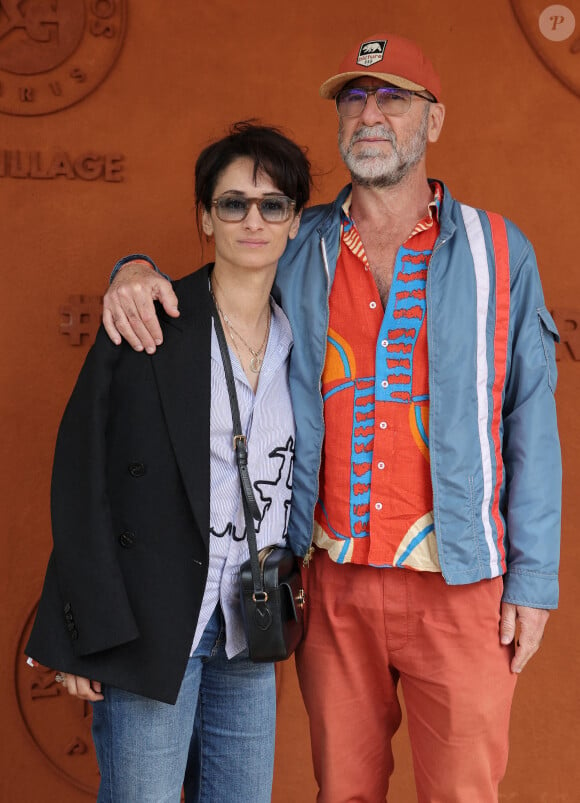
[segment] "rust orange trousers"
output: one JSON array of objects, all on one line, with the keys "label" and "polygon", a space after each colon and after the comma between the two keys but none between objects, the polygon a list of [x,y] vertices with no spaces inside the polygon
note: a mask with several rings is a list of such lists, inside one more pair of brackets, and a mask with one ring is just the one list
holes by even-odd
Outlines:
[{"label": "rust orange trousers", "polygon": [[303,575],[307,595],[306,636],[296,655],[297,671],[310,722],[314,769],[319,788],[318,803],[385,803],[393,767],[391,740],[401,722],[399,686],[405,700],[418,803],[497,803],[499,784],[507,765],[509,716],[516,678],[508,669],[514,649],[499,645],[499,618],[503,583],[501,577],[465,586],[448,586],[440,574],[334,563],[319,549]]}]

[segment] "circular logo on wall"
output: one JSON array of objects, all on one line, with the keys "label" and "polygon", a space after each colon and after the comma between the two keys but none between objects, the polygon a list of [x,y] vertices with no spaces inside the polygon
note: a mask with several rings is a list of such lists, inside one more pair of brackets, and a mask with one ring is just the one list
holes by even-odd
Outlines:
[{"label": "circular logo on wall", "polygon": [[519,24],[533,49],[553,75],[576,94],[580,96],[580,0],[570,0],[565,4],[551,4],[543,0],[510,0]]},{"label": "circular logo on wall", "polygon": [[0,0],[0,111],[9,114],[31,116],[53,113],[77,103],[99,86],[111,69],[119,53],[125,33],[127,0],[7,0]]}]

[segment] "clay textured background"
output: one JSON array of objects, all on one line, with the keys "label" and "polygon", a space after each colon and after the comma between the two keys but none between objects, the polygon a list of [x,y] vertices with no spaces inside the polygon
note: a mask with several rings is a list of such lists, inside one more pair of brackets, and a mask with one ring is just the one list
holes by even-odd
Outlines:
[{"label": "clay textured background", "polygon": [[[578,216],[580,100],[573,87],[580,85],[580,52],[568,48],[580,35],[580,2],[566,4],[576,13],[577,33],[566,43],[549,43],[535,31],[527,38],[515,15],[522,3],[499,0],[469,4],[459,0],[380,0],[357,5],[343,0],[276,2],[263,0],[162,3],[156,0],[85,0],[86,26],[112,8],[115,25],[124,25],[116,59],[95,89],[72,105],[45,115],[5,112],[12,86],[26,90],[34,80],[5,69],[9,54],[5,4],[0,3],[0,166],[1,342],[0,581],[0,802],[84,803],[94,797],[97,781],[85,707],[59,695],[50,675],[33,677],[19,650],[36,603],[50,546],[49,487],[52,452],[59,419],[89,344],[90,336],[78,337],[80,324],[93,328],[109,271],[119,256],[136,251],[150,253],[173,278],[192,271],[203,259],[193,220],[192,175],[195,155],[210,139],[222,135],[230,121],[253,118],[280,125],[300,143],[307,144],[316,175],[315,201],[331,198],[347,180],[336,146],[336,116],[333,104],[318,99],[318,87],[358,38],[389,30],[416,38],[440,68],[448,114],[441,140],[429,153],[430,174],[444,180],[458,199],[508,215],[534,241],[549,309],[554,311],[565,342],[559,348],[558,407],[565,467],[561,607],[551,618],[541,650],[519,681],[512,720],[510,765],[499,795],[502,803],[570,803],[579,799],[580,777],[578,718],[580,547],[575,521],[579,516],[580,432],[577,401],[580,388],[580,267],[578,263]],[[274,802],[280,803],[315,800],[306,720],[291,662],[279,672],[279,727]],[[390,799],[395,803],[415,802],[408,745],[404,732],[397,739],[398,762]],[[91,70],[96,55],[78,47],[58,69],[64,92],[73,69]],[[530,0],[524,4],[531,19],[549,3]],[[566,83],[549,65],[553,53],[570,77]],[[89,300],[80,321],[79,295]],[[549,58],[541,58],[534,48],[550,48]],[[25,91],[15,103],[34,104]]]}]

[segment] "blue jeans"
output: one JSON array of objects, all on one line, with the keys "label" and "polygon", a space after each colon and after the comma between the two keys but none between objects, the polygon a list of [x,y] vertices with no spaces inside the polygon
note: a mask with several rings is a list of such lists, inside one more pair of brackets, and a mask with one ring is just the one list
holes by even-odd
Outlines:
[{"label": "blue jeans", "polygon": [[187,803],[268,803],[271,799],[275,736],[276,698],[274,664],[254,664],[243,654],[228,660],[225,654],[223,621],[220,610],[216,609],[188,665],[175,706],[156,701],[112,687],[105,687],[103,700],[93,704],[93,737],[101,775],[98,803],[179,803],[185,777]]}]

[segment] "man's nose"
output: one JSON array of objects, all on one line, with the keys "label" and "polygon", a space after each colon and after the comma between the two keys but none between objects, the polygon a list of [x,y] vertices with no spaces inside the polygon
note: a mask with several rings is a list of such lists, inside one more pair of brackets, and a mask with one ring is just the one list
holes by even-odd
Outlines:
[{"label": "man's nose", "polygon": [[367,125],[374,125],[384,123],[385,119],[385,116],[379,108],[376,93],[371,94],[373,95],[368,95],[365,106],[360,116],[360,121]]}]

